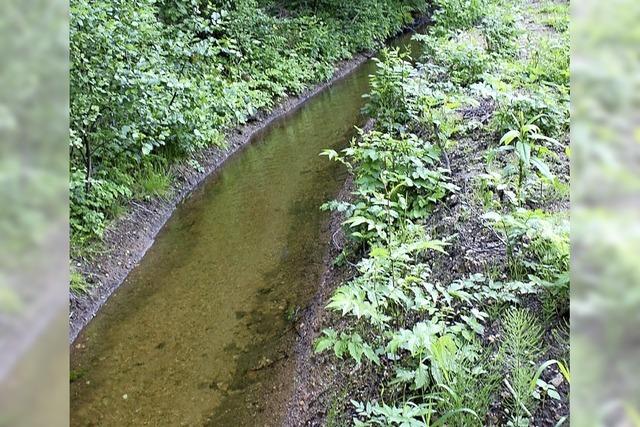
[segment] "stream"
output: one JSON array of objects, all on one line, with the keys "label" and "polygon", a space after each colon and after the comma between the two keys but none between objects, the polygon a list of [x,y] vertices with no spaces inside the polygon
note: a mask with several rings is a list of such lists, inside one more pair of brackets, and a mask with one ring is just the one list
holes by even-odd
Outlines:
[{"label": "stream", "polygon": [[[321,204],[335,197],[346,179],[345,168],[318,155],[324,148],[343,149],[355,134],[354,126],[362,125],[363,94],[368,91],[368,75],[376,71],[371,59],[311,99],[253,136],[251,144],[227,161],[219,171],[205,180],[174,212],[142,260],[73,343],[71,350],[71,426],[106,426],[151,425],[272,426],[281,425],[292,389],[295,360],[296,319],[317,290],[329,238],[327,228],[328,213],[319,211]],[[391,45],[416,49],[408,33],[393,40]]]}]

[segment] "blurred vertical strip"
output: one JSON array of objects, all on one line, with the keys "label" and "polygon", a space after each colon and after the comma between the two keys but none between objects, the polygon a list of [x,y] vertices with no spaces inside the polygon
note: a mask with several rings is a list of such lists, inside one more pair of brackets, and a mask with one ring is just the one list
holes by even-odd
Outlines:
[{"label": "blurred vertical strip", "polygon": [[64,0],[1,0],[0,5],[0,151],[0,426],[49,426],[68,425],[68,386],[69,382],[67,329],[68,319],[68,135],[68,3]]},{"label": "blurred vertical strip", "polygon": [[571,417],[572,426],[640,426],[640,7],[638,0],[575,0],[572,5],[572,221],[571,369],[575,374],[572,386]]}]

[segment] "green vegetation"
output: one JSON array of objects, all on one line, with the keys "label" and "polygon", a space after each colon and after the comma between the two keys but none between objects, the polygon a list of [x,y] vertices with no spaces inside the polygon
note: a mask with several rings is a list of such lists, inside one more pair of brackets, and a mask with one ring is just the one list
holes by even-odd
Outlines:
[{"label": "green vegetation", "polygon": [[11,289],[5,286],[0,286],[0,314],[7,313],[16,313],[20,311],[23,306],[23,302],[19,296]]},{"label": "green vegetation", "polygon": [[71,271],[70,280],[70,291],[75,294],[86,294],[89,290],[89,285],[82,274],[76,271]]},{"label": "green vegetation", "polygon": [[[415,36],[424,44],[424,57],[413,67],[399,51],[387,51],[378,65],[364,111],[375,121],[374,130],[360,133],[342,153],[329,150],[321,153],[346,165],[354,179],[355,188],[350,201],[326,203],[325,207],[345,213],[344,227],[351,241],[339,258],[356,264],[356,275],[336,289],[327,307],[338,314],[340,327],[324,329],[315,346],[317,352],[332,351],[338,360],[375,373],[370,380],[379,382],[378,390],[351,400],[352,406],[341,415],[344,423],[360,426],[391,425],[413,426],[534,425],[547,416],[562,425],[568,413],[569,365],[556,359],[568,356],[566,333],[569,304],[569,231],[567,209],[568,161],[567,157],[569,76],[567,27],[560,24],[567,19],[568,8],[562,3],[541,5],[538,13],[530,14],[532,6],[518,0],[437,0],[434,25],[426,35]],[[549,400],[561,403],[561,414],[550,410]],[[455,228],[443,226],[443,215],[452,218]],[[467,254],[475,254],[475,263],[466,264]],[[475,234],[486,236],[475,248]],[[331,423],[340,417],[332,407]],[[473,175],[467,188],[468,169]],[[358,388],[358,378],[349,380]],[[474,236],[466,236],[468,226]]]},{"label": "green vegetation", "polygon": [[423,1],[361,0],[346,3],[333,0],[319,2],[246,0],[236,2],[200,0],[142,0],[134,2],[121,0],[71,0],[71,62],[70,85],[71,96],[70,167],[71,234],[74,251],[100,239],[109,221],[118,216],[131,198],[165,197],[171,192],[171,166],[180,160],[191,164],[193,154],[208,146],[224,146],[224,131],[246,122],[261,110],[268,110],[284,96],[300,93],[312,84],[330,79],[337,61],[349,58],[353,53],[372,48],[413,20],[413,16],[427,6]]}]

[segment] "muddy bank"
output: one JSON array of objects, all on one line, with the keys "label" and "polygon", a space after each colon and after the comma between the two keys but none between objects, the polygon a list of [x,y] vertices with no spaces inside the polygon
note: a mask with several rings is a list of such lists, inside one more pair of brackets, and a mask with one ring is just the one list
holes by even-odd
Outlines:
[{"label": "muddy bank", "polygon": [[[342,267],[334,265],[334,261],[346,244],[346,237],[341,225],[345,214],[333,212],[328,227],[328,235],[331,241],[324,260],[324,271],[315,296],[305,311],[297,328],[299,337],[295,346],[296,364],[292,397],[287,406],[286,416],[283,426],[290,427],[309,425],[323,425],[327,411],[338,390],[339,378],[343,375],[328,353],[314,354],[313,345],[321,330],[335,323],[337,319],[332,318],[332,313],[324,309],[337,286],[354,274],[355,270],[349,265]],[[354,181],[350,176],[336,199],[343,201],[350,199]]]},{"label": "muddy bank", "polygon": [[226,136],[227,148],[210,147],[195,156],[201,167],[198,171],[185,163],[172,167],[172,172],[175,178],[170,198],[166,200],[159,199],[147,201],[134,200],[129,203],[126,214],[111,225],[105,233],[104,240],[105,251],[90,259],[84,258],[72,259],[74,268],[84,276],[91,286],[90,295],[76,295],[70,294],[69,341],[73,342],[79,333],[138,263],[152,244],[156,236],[178,205],[206,178],[217,171],[228,159],[250,143],[255,135],[277,119],[294,111],[311,98],[346,76],[371,57],[373,53],[360,53],[349,60],[339,63],[331,79],[308,90],[298,96],[288,97],[270,112],[262,112],[251,119],[249,123],[228,132]]},{"label": "muddy bank", "polygon": [[[322,329],[330,327],[340,328],[341,318],[325,308],[331,296],[337,287],[356,274],[355,266],[351,263],[336,265],[335,260],[349,243],[342,225],[345,218],[344,213],[333,211],[329,220],[326,233],[330,242],[323,260],[323,272],[315,296],[304,312],[297,326],[298,339],[294,349],[296,361],[293,392],[287,406],[286,415],[283,425],[287,427],[326,425],[326,419],[344,387],[344,380],[349,373],[345,364],[336,364],[330,353],[314,354],[314,342],[321,333]],[[354,186],[353,176],[349,175],[335,200],[352,202]],[[373,129],[374,122],[370,119],[363,127],[364,132]]]}]

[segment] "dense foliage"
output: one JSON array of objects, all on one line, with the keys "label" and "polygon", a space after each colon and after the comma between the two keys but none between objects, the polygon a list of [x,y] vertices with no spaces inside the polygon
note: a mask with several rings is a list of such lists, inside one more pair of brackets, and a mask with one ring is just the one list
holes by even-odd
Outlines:
[{"label": "dense foliage", "polygon": [[[349,202],[330,202],[325,206],[345,213],[344,227],[352,240],[338,260],[356,263],[355,275],[336,289],[327,307],[340,314],[339,327],[325,329],[316,343],[316,352],[331,351],[339,360],[345,358],[367,373],[372,391],[359,393],[351,389],[345,393],[358,398],[345,405],[338,421],[360,426],[391,425],[408,426],[531,425],[561,424],[568,419],[557,402],[568,405],[569,368],[568,363],[569,235],[567,208],[568,44],[564,26],[557,31],[534,30],[541,18],[529,4],[514,0],[436,0],[435,26],[416,38],[425,45],[423,58],[413,67],[397,51],[386,52],[372,80],[366,111],[375,121],[375,129],[352,140],[351,146],[340,153],[325,150],[324,155],[346,164],[354,178],[355,189]],[[474,237],[465,236],[471,224],[471,233],[488,235],[479,247],[466,246]],[[561,23],[569,8],[561,2],[553,9]],[[457,176],[453,176],[449,154],[457,155]],[[529,18],[528,26],[513,26]],[[443,265],[459,267],[442,272]],[[473,188],[460,188],[469,181]],[[453,231],[445,223],[455,222]]]},{"label": "dense foliage", "polygon": [[224,130],[245,122],[260,110],[269,108],[286,95],[300,93],[312,83],[326,80],[332,75],[336,62],[347,58],[355,52],[373,47],[411,21],[414,13],[423,7],[424,2],[391,0],[325,1],[287,1],[283,2],[244,0],[235,2],[202,0],[71,0],[71,115],[70,134],[71,156],[71,234],[76,247],[101,236],[108,220],[117,216],[130,198],[165,196],[171,184],[170,165],[207,146],[224,144]]}]

